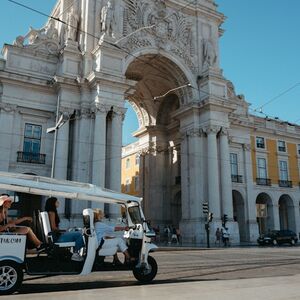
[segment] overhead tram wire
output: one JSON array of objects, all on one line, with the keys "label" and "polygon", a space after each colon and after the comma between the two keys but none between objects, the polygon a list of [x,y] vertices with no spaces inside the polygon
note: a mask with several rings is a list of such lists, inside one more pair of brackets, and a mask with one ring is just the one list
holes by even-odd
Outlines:
[{"label": "overhead tram wire", "polygon": [[267,106],[268,105],[276,100],[287,93],[294,89],[298,86],[300,85],[300,82],[297,82],[297,83],[293,85],[287,89],[277,95],[266,102],[262,105],[254,109],[254,110],[258,112],[262,112],[263,107]]},{"label": "overhead tram wire", "polygon": [[[35,9],[31,7],[18,2],[14,0],[6,0],[8,1],[22,7],[27,9],[28,10],[35,12],[46,17],[54,20],[74,29],[78,30],[80,32],[90,36],[96,39],[99,39],[99,36],[97,36],[86,31],[76,27],[62,20],[58,17],[54,17],[50,15]],[[131,52],[124,48],[119,46],[112,42],[109,42],[104,40],[103,42],[120,50],[124,52],[128,55],[131,56],[137,60],[142,62],[142,63],[151,67],[157,71],[161,74],[164,74],[168,77],[164,79],[167,79],[170,75],[171,74],[165,72],[160,68],[159,68],[145,60],[131,53]],[[183,9],[187,7],[193,3],[189,3],[183,7],[181,8]]]}]

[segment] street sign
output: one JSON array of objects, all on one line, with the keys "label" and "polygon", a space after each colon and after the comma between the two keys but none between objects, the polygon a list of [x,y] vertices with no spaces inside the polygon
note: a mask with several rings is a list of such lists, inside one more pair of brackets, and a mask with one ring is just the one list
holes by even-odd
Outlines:
[{"label": "street sign", "polygon": [[204,204],[203,202],[203,212],[204,214],[208,214],[209,211],[208,204],[206,201]]}]

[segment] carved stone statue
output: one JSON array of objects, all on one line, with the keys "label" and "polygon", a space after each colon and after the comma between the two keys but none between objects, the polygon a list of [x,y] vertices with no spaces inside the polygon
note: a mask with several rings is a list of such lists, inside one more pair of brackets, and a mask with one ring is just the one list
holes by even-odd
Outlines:
[{"label": "carved stone statue", "polygon": [[217,60],[217,57],[216,52],[212,43],[209,39],[203,39],[203,66],[206,67],[213,67],[215,64]]},{"label": "carved stone statue", "polygon": [[24,36],[18,36],[13,43],[14,46],[21,47],[25,47],[32,50],[37,51],[44,52],[48,54],[57,54],[60,49],[60,45],[58,39],[58,31],[55,27],[54,21],[50,20],[46,27],[39,29],[35,29],[32,27],[29,28],[29,32]]},{"label": "carved stone statue", "polygon": [[75,12],[73,6],[70,11],[67,15],[67,25],[68,23],[67,30],[67,39],[70,40],[76,41],[77,35],[77,30],[79,19],[79,17],[77,13]]},{"label": "carved stone statue", "polygon": [[48,39],[52,39],[57,40],[58,38],[58,31],[55,27],[54,25],[54,21],[52,20],[50,20],[46,28],[45,29],[45,33]]},{"label": "carved stone statue", "polygon": [[25,37],[20,35],[19,37],[18,35],[13,43],[13,45],[19,47],[23,47],[24,45],[24,43]]},{"label": "carved stone statue", "polygon": [[100,22],[101,32],[106,34],[111,37],[114,37],[114,33],[116,25],[115,15],[113,2],[110,0],[108,0],[106,5],[103,6],[101,10]]}]

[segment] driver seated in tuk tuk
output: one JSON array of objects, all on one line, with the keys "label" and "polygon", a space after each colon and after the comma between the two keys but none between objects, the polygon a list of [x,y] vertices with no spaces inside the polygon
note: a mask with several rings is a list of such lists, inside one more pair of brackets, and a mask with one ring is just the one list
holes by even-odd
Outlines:
[{"label": "driver seated in tuk tuk", "polygon": [[[99,245],[102,244],[102,248],[114,248],[116,247],[119,251],[123,253],[125,257],[125,259],[124,263],[129,264],[132,260],[128,251],[128,248],[125,242],[122,238],[115,237],[114,234],[115,231],[119,231],[128,230],[128,227],[114,226],[116,227],[110,226],[108,225],[103,222],[104,215],[103,211],[99,209],[95,209],[94,212],[94,224],[98,242]],[[122,264],[118,257],[117,252],[114,256],[114,260],[113,263],[117,265]]]},{"label": "driver seated in tuk tuk", "polygon": [[5,195],[0,196],[0,232],[12,232],[18,234],[27,235],[27,236],[30,242],[31,241],[38,251],[44,250],[45,246],[36,236],[30,227],[24,226],[17,226],[17,225],[26,221],[32,222],[32,218],[30,217],[24,217],[13,220],[12,219],[8,219],[8,210],[11,206],[12,202],[12,200],[7,194],[3,194]]}]

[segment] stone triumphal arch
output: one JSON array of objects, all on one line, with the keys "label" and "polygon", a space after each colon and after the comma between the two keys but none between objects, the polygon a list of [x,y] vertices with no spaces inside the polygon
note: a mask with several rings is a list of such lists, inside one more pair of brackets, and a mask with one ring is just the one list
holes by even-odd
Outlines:
[{"label": "stone triumphal arch", "polygon": [[[26,77],[32,87],[28,92],[28,82],[19,78],[18,88],[13,93],[23,93],[23,97],[16,96],[15,106],[19,107],[19,123],[24,117],[48,126],[55,124],[55,118],[61,114],[68,120],[57,132],[55,153],[52,165],[50,160],[46,161],[47,168],[33,171],[42,175],[50,175],[51,166],[54,177],[89,182],[115,190],[120,190],[122,135],[122,122],[126,111],[124,107],[125,100],[129,101],[138,116],[139,128],[135,134],[141,141],[141,173],[143,177],[142,185],[146,215],[157,225],[173,224],[180,227],[185,241],[200,243],[205,241],[204,228],[205,216],[202,211],[202,203],[209,202],[209,210],[213,213],[212,232],[221,225],[221,216],[226,213],[233,240],[238,238],[238,225],[233,219],[232,187],[229,160],[229,116],[237,107],[233,86],[223,76],[219,64],[219,38],[222,34],[221,25],[224,19],[213,0],[188,1],[184,0],[80,0],[76,1],[58,0],[50,19],[43,29],[30,29],[26,35],[18,36],[13,45],[6,45],[3,50],[7,71],[16,71],[33,77]],[[83,207],[65,202],[60,211],[75,214]],[[40,145],[48,153],[52,153],[53,139],[45,135]],[[104,208],[112,217],[118,216],[120,212],[112,206]],[[9,112],[1,122],[11,122]],[[5,79],[7,89],[10,79]]]}]

